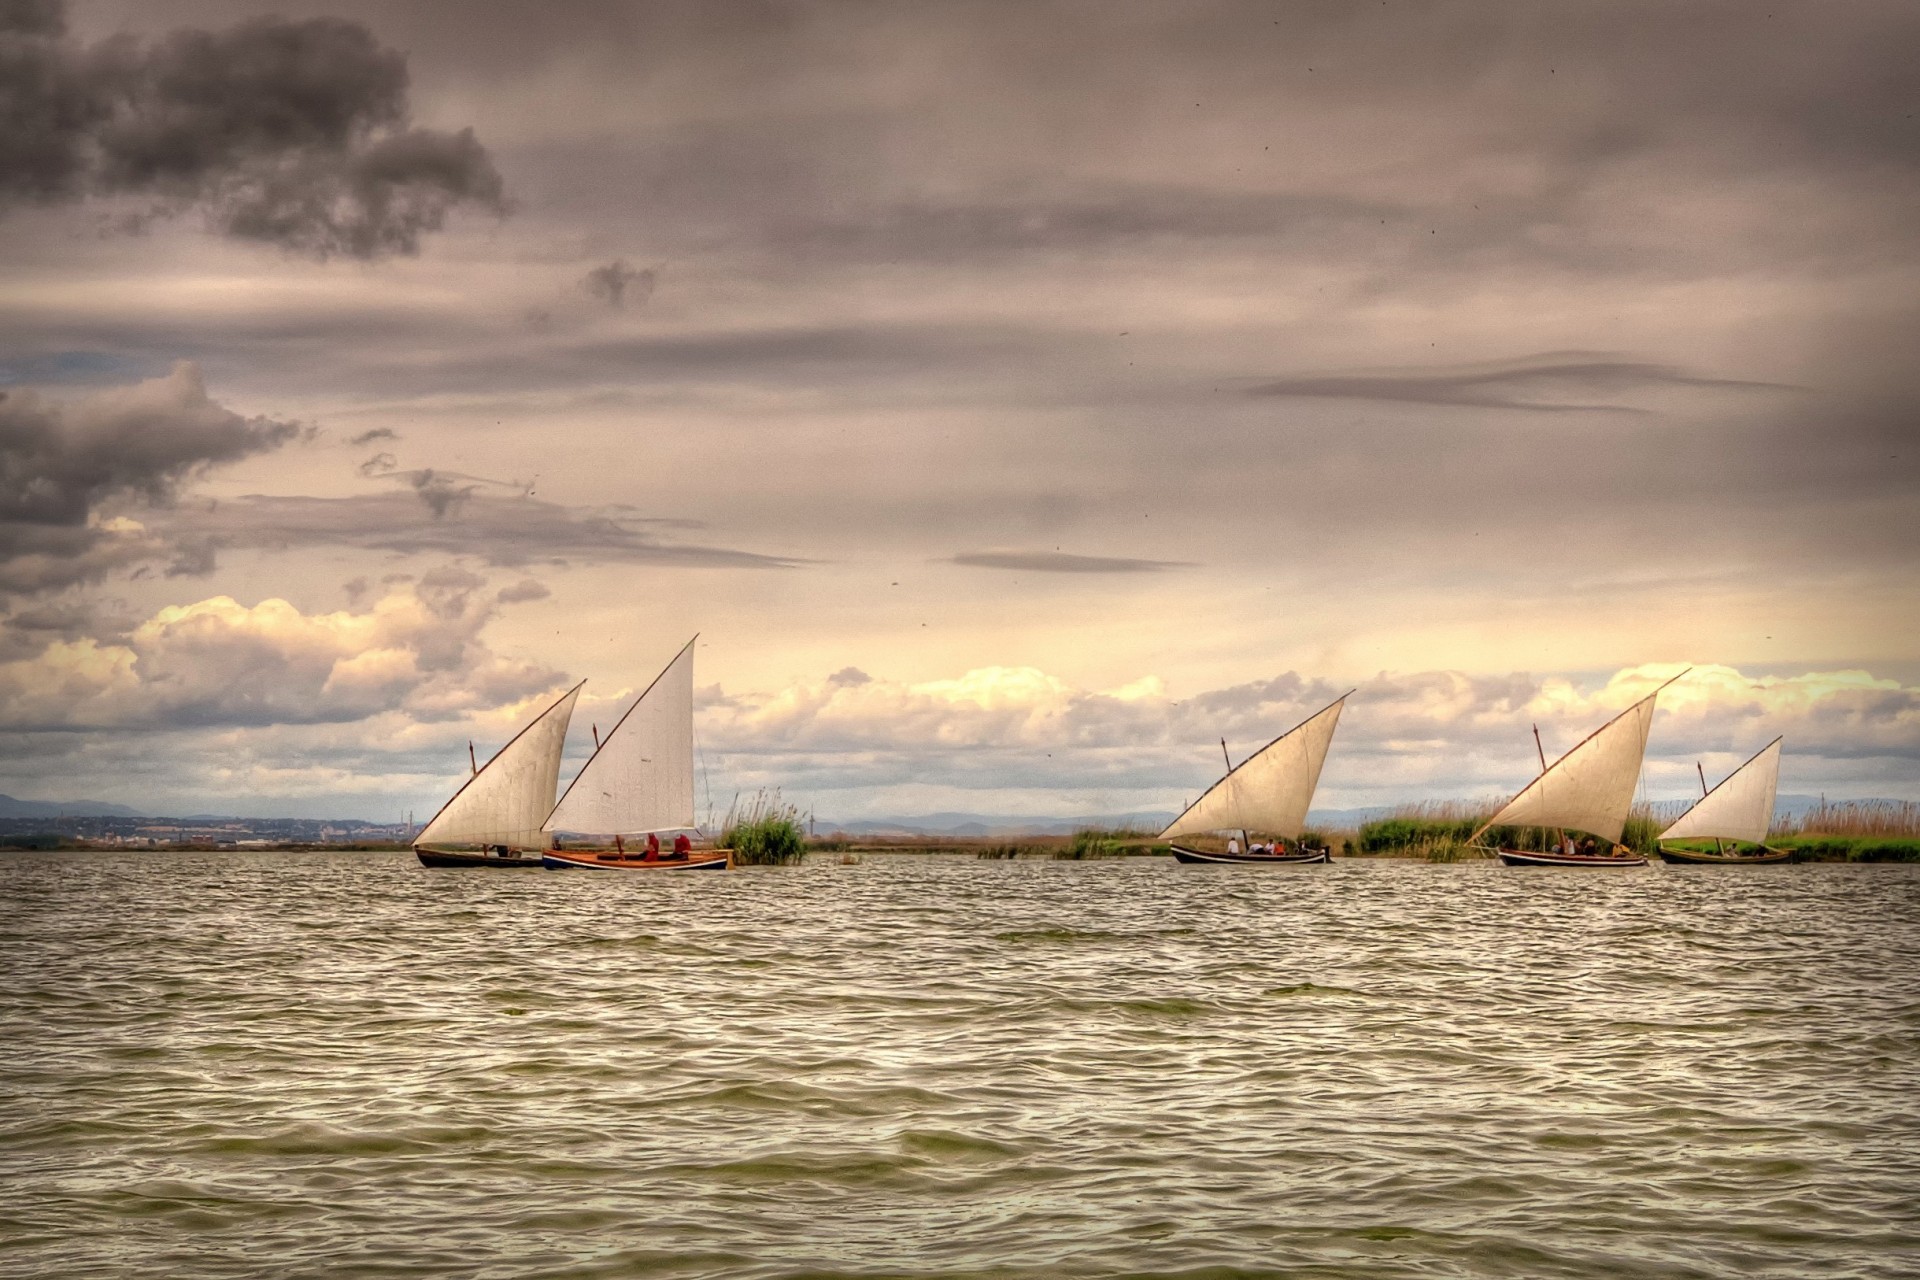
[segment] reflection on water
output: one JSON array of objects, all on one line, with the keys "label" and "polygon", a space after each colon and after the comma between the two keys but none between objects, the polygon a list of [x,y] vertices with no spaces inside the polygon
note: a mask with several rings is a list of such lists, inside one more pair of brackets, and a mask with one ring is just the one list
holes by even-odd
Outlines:
[{"label": "reflection on water", "polygon": [[1353,861],[1320,868],[1181,868],[1168,861],[1017,863],[905,858],[696,877],[423,871],[407,855],[12,854],[0,859],[0,1164],[0,1276],[1500,1276],[1886,1276],[1913,1274],[1919,1168],[1920,867],[1654,870],[1597,875]]}]

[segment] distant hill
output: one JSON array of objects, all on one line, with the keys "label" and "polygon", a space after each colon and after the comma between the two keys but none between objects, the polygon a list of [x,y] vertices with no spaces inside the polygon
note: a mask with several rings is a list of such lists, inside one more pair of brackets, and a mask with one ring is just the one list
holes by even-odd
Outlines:
[{"label": "distant hill", "polygon": [[0,818],[30,819],[35,818],[55,818],[65,816],[93,816],[138,817],[143,816],[140,811],[126,806],[91,800],[77,800],[60,802],[26,801],[0,794]]},{"label": "distant hill", "polygon": [[[948,812],[897,818],[892,817],[842,822],[819,817],[812,826],[821,837],[837,831],[852,836],[901,835],[971,838],[1035,835],[1067,835],[1084,828],[1160,831],[1177,815],[1172,811],[1066,817]],[[1308,827],[1352,830],[1367,822],[1389,816],[1400,806],[1372,806],[1342,809],[1314,809],[1307,816]],[[1797,817],[1821,804],[1819,796],[1784,794],[1777,797],[1776,814],[1782,818]],[[1655,802],[1655,814],[1671,820],[1691,804],[1690,798]]]}]

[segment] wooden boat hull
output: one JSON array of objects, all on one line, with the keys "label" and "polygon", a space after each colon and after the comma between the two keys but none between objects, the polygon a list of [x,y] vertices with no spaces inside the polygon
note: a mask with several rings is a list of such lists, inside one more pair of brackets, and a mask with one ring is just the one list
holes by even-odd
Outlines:
[{"label": "wooden boat hull", "polygon": [[697,853],[685,858],[663,858],[650,861],[636,855],[618,854],[603,855],[587,852],[564,852],[548,851],[540,860],[547,870],[575,869],[609,871],[719,871],[731,868],[731,851],[722,850]]},{"label": "wooden boat hull", "polygon": [[437,868],[538,869],[543,864],[539,855],[502,855],[465,853],[417,849],[415,853],[423,867]]},{"label": "wooden boat hull", "polygon": [[1501,849],[1496,852],[1504,865],[1516,867],[1632,868],[1649,866],[1648,858],[1637,856],[1620,857],[1603,855],[1589,855],[1542,852],[1527,852]]},{"label": "wooden boat hull", "polygon": [[1776,865],[1790,863],[1792,851],[1767,849],[1763,853],[1749,855],[1719,854],[1662,849],[1658,850],[1662,859],[1669,864],[1680,865],[1721,866]]},{"label": "wooden boat hull", "polygon": [[1331,861],[1330,852],[1325,849],[1309,850],[1297,853],[1275,854],[1227,853],[1211,853],[1173,845],[1170,850],[1177,861],[1189,864],[1273,865],[1290,864],[1298,865],[1327,863]]}]

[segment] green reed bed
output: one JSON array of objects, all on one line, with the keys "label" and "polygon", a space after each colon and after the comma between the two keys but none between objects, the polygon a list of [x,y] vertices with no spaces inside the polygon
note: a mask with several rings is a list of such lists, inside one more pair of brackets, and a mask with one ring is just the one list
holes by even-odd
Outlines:
[{"label": "green reed bed", "polygon": [[[1505,848],[1523,851],[1546,851],[1556,846],[1563,834],[1557,829],[1503,826],[1486,829],[1476,847],[1467,843],[1497,806],[1453,802],[1427,802],[1405,806],[1384,817],[1362,825],[1350,845],[1357,856],[1395,857],[1436,862],[1468,861],[1487,856],[1482,848]],[[1664,824],[1647,805],[1639,805],[1629,814],[1620,843],[1639,855],[1652,856],[1657,850],[1657,836]]]},{"label": "green reed bed", "polygon": [[1165,855],[1170,851],[1170,845],[1156,842],[1156,833],[1134,829],[1089,827],[1076,830],[1065,848],[1055,851],[1054,858],[1062,860],[1084,860],[1142,856]]},{"label": "green reed bed", "polygon": [[783,865],[802,861],[808,848],[797,806],[784,803],[777,789],[770,793],[762,789],[744,804],[737,795],[723,824],[720,845],[732,849],[736,865]]}]

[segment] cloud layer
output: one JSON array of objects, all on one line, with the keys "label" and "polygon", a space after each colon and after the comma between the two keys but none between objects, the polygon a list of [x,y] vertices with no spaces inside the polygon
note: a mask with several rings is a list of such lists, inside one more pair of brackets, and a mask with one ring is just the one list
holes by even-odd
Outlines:
[{"label": "cloud layer", "polygon": [[0,205],[118,198],[128,225],[195,208],[223,235],[265,242],[320,259],[340,255],[366,259],[417,252],[422,234],[438,230],[458,206],[502,213],[505,207],[502,179],[471,130],[449,133],[409,127],[405,56],[380,46],[365,26],[335,19],[254,18],[224,31],[177,30],[148,45],[123,36],[87,46],[67,38],[63,5],[56,0],[32,0],[0,9]]}]

